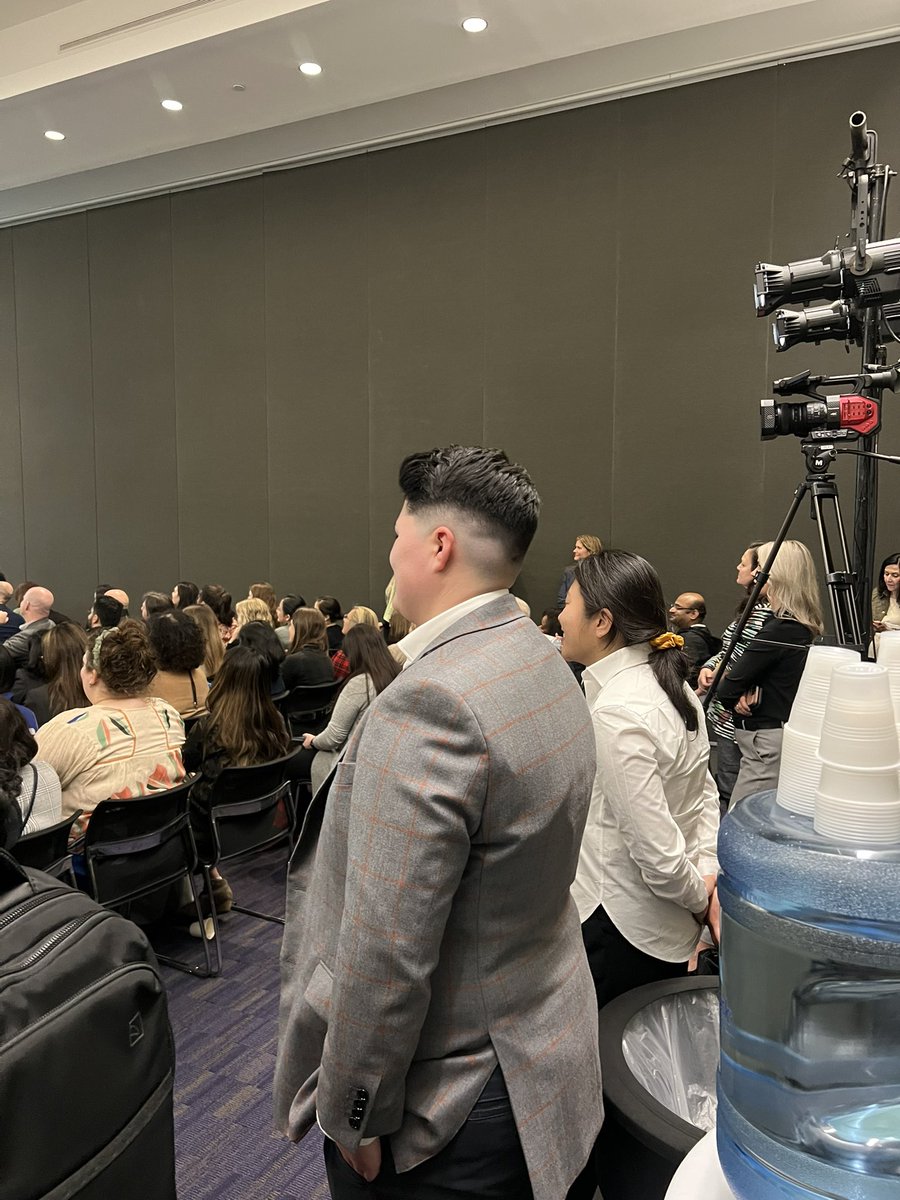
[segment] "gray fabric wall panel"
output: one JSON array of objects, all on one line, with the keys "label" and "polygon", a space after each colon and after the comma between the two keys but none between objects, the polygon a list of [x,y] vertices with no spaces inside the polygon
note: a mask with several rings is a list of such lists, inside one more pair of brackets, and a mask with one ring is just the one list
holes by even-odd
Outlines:
[{"label": "gray fabric wall panel", "polygon": [[266,303],[268,411],[269,415],[271,579],[278,592],[298,591],[310,602],[323,593],[333,593],[346,604],[367,599],[369,498],[369,441],[365,157],[356,157],[302,171],[280,173],[266,178]]},{"label": "gray fabric wall panel", "polygon": [[136,615],[141,592],[169,587],[181,577],[178,553],[178,497],[173,370],[170,198],[163,197],[128,205],[101,209],[88,214],[97,488],[97,510],[100,580],[131,589],[132,609]]},{"label": "gray fabric wall panel", "polygon": [[27,570],[34,580],[53,588],[58,607],[80,618],[79,606],[93,595],[98,569],[86,217],[82,214],[16,228],[13,233],[15,276]]},{"label": "gray fabric wall panel", "polygon": [[448,443],[479,443],[483,437],[484,371],[484,266],[485,136],[481,132],[380,153],[369,157],[369,302],[371,437],[370,595],[377,600],[390,576],[389,554],[400,497],[396,482],[399,463],[406,453]]},{"label": "gray fabric wall panel", "polygon": [[12,230],[0,231],[0,415],[0,514],[0,568],[10,580],[18,581],[26,577],[26,551],[23,497],[21,428],[19,405]]},{"label": "gray fabric wall panel", "polygon": [[268,490],[265,357],[264,294],[263,181],[259,178],[173,196],[172,206],[175,365],[181,573],[201,584],[212,581],[223,583],[239,600],[250,582],[267,579],[269,572]]},{"label": "gray fabric wall panel", "polygon": [[[669,92],[662,107],[660,96],[642,96],[622,107],[622,208],[619,226],[619,278],[613,534],[616,545],[639,552],[658,567],[669,602],[681,591],[698,590],[707,597],[712,627],[727,623],[736,601],[733,567],[747,542],[757,536],[762,489],[757,407],[764,385],[765,328],[755,322],[752,300],[753,264],[768,244],[771,194],[770,145],[775,103],[762,75],[750,74]],[[721,114],[728,112],[727,137]]]},{"label": "gray fabric wall panel", "polygon": [[538,613],[555,602],[558,583],[578,532],[592,532],[608,540],[610,533],[616,274],[614,230],[617,214],[615,159],[618,121],[618,108],[604,105],[488,131],[487,278],[485,325],[486,380],[485,441],[503,448],[530,471],[542,497],[542,518],[517,589]]}]

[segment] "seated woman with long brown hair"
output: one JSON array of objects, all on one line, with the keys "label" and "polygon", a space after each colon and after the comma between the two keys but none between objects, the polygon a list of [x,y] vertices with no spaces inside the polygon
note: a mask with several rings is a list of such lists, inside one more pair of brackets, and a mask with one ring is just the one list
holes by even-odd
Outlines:
[{"label": "seated woman with long brown hair", "polygon": [[33,712],[40,726],[61,712],[90,706],[82,686],[81,671],[88,636],[83,629],[73,623],[64,623],[49,629],[39,638],[32,639],[28,665],[17,673],[11,698]]},{"label": "seated woman with long brown hair", "polygon": [[211,608],[205,604],[195,604],[183,609],[200,628],[204,641],[204,651],[203,670],[208,683],[212,683],[220,667],[225,655],[225,647],[219,629],[219,624]]},{"label": "seated woman with long brown hair", "polygon": [[324,616],[317,609],[302,607],[295,610],[291,619],[293,635],[287,657],[282,665],[282,675],[285,687],[291,689],[300,686],[315,686],[333,682],[335,678],[333,663],[327,652],[326,622]]},{"label": "seated woman with long brown hair", "polygon": [[[348,658],[350,672],[340,691],[328,726],[319,735],[304,734],[302,741],[306,750],[316,752],[310,763],[310,777],[314,794],[327,777],[358,721],[369,705],[400,673],[401,668],[389,652],[380,629],[364,624],[358,624],[350,628],[344,638],[343,648]],[[298,769],[298,778],[303,774]]]},{"label": "seated woman with long brown hair", "polygon": [[[282,757],[290,748],[291,742],[282,717],[270,698],[270,665],[266,657],[249,646],[238,644],[228,650],[207,700],[208,713],[192,730],[183,748],[183,761],[188,772],[200,772],[191,794],[191,805],[204,809],[216,781],[226,767],[258,765]],[[232,905],[233,895],[227,882],[214,870],[213,875],[213,898],[217,912],[228,912]]]}]

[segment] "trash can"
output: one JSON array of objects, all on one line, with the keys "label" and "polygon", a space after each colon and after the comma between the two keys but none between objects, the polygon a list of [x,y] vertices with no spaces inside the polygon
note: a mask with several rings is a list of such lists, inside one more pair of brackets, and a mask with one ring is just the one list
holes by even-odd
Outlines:
[{"label": "trash can", "polygon": [[715,1126],[716,1075],[719,1059],[719,981],[716,975],[667,980],[637,988],[606,1005],[600,1013],[600,1052],[606,1117],[597,1149],[597,1168],[604,1200],[662,1200],[677,1167],[691,1148]]}]

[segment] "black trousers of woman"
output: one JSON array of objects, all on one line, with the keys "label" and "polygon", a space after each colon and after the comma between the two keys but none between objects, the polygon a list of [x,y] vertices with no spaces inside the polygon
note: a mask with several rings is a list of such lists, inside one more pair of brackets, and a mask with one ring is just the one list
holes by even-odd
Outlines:
[{"label": "black trousers of woman", "polygon": [[[620,933],[601,905],[582,923],[582,935],[597,994],[598,1011],[615,998],[639,986],[666,979],[687,975],[687,963],[674,963],[654,958],[637,949]],[[605,1124],[595,1144],[591,1159],[568,1193],[568,1200],[593,1200],[598,1185],[605,1200],[617,1200],[615,1186],[609,1178],[604,1179],[604,1162],[607,1137],[615,1138],[614,1132],[608,1133]]]}]

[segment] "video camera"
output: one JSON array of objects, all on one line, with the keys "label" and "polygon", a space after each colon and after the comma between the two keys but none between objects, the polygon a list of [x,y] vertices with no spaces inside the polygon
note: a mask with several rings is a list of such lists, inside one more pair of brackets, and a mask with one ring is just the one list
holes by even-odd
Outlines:
[{"label": "video camera", "polygon": [[[815,441],[847,441],[870,436],[880,430],[881,410],[880,401],[861,393],[868,391],[894,390],[900,376],[899,365],[887,368],[874,367],[858,375],[830,376],[812,376],[808,370],[798,375],[774,381],[772,390],[779,396],[802,395],[810,399],[779,402],[769,398],[760,401],[761,436],[764,441],[783,435],[791,435]],[[850,385],[850,394],[826,395],[817,390],[822,387]]]}]

